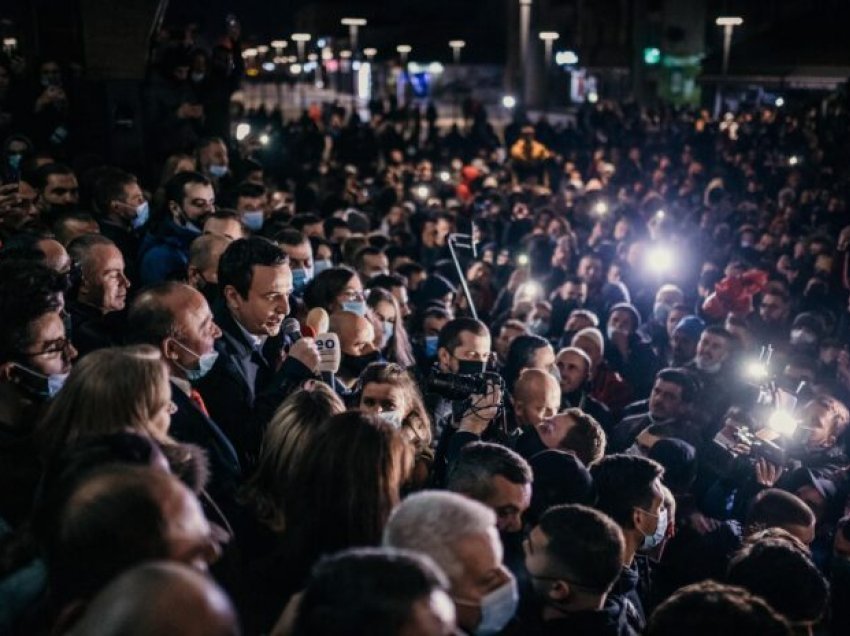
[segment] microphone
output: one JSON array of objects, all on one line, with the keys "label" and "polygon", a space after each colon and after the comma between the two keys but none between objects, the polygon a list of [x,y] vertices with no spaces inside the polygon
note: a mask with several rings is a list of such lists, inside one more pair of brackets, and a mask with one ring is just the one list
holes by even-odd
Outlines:
[{"label": "microphone", "polygon": [[309,325],[300,326],[299,322],[293,317],[285,319],[282,328],[285,336],[288,336],[293,343],[295,343],[303,337],[315,338],[316,334],[314,328]]},{"label": "microphone", "polygon": [[310,327],[314,330],[314,335],[327,333],[329,328],[329,317],[327,311],[322,308],[318,307],[310,310],[307,315],[305,321],[305,325]]},{"label": "microphone", "polygon": [[336,333],[321,333],[316,338],[316,344],[320,355],[319,370],[321,373],[323,381],[333,388],[335,384],[334,375],[339,369],[341,361],[341,353],[339,337]]}]

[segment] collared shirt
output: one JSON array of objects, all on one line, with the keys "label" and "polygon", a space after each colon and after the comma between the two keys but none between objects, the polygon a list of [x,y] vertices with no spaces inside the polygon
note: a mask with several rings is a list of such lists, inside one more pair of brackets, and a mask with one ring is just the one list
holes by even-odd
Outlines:
[{"label": "collared shirt", "polygon": [[176,377],[172,375],[170,379],[179,389],[187,395],[191,397],[192,388],[191,384],[188,380],[181,378]]},{"label": "collared shirt", "polygon": [[269,336],[266,335],[259,336],[253,334],[246,330],[234,315],[233,319],[235,323],[255,350],[261,352],[264,345]]}]

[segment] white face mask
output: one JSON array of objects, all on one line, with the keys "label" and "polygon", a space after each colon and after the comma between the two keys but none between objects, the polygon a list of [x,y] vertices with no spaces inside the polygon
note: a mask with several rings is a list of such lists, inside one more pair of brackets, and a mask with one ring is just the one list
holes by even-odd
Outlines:
[{"label": "white face mask", "polygon": [[695,364],[699,370],[707,373],[712,374],[719,372],[722,366],[722,363],[711,363],[703,357],[698,354],[695,358]]},{"label": "white face mask", "polygon": [[390,411],[383,411],[377,414],[380,418],[392,425],[395,429],[400,429],[402,425],[402,420],[401,413],[397,410],[392,410]]}]

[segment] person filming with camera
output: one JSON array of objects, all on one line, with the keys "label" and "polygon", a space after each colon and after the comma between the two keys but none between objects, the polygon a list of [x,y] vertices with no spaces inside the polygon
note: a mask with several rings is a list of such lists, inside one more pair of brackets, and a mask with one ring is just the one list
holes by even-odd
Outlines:
[{"label": "person filming with camera", "polygon": [[466,444],[483,439],[494,439],[497,435],[496,423],[501,410],[503,380],[496,374],[485,374],[492,357],[490,332],[486,325],[477,319],[462,317],[448,322],[439,333],[436,372],[431,377],[427,390],[432,395],[428,403],[436,406],[432,412],[449,412],[447,416],[435,420],[439,441],[437,447],[434,469],[434,480],[436,484],[443,484],[447,468]]}]

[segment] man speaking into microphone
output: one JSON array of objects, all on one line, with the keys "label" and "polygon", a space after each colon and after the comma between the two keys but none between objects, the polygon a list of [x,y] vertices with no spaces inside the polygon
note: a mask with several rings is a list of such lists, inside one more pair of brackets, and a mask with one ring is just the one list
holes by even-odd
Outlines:
[{"label": "man speaking into microphone", "polygon": [[222,255],[218,266],[218,278],[222,296],[221,304],[214,309],[215,321],[222,329],[222,337],[215,343],[219,355],[212,369],[197,385],[211,417],[217,422],[236,448],[244,469],[254,466],[265,426],[281,401],[304,380],[316,377],[319,363],[319,353],[312,338],[302,337],[292,344],[280,328],[290,310],[289,297],[293,289],[292,273],[285,252],[274,243],[259,236],[232,242]]}]

